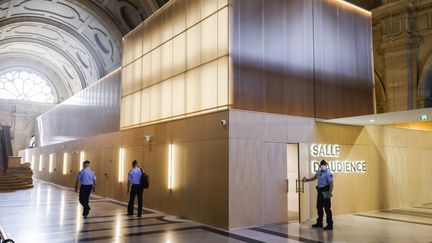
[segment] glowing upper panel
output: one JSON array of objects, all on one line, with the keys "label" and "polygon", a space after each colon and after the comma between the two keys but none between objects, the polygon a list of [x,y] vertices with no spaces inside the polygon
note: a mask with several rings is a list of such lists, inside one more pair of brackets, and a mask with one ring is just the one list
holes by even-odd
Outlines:
[{"label": "glowing upper panel", "polygon": [[10,99],[30,101],[45,103],[55,103],[56,101],[55,95],[52,89],[46,80],[38,75],[37,74],[25,71],[12,71],[4,74],[0,75],[0,98],[5,99]]}]

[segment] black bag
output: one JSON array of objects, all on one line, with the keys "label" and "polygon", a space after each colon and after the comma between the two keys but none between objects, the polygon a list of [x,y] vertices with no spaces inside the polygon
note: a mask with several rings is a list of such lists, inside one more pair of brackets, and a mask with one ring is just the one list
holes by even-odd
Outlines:
[{"label": "black bag", "polygon": [[149,175],[145,174],[143,170],[142,169],[141,167],[140,169],[142,173],[140,180],[140,186],[144,189],[150,188],[149,187]]}]

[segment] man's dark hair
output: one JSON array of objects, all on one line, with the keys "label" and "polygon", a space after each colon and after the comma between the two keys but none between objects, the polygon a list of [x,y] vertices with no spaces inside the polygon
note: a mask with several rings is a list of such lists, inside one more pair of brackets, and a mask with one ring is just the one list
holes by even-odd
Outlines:
[{"label": "man's dark hair", "polygon": [[135,159],[132,163],[133,166],[136,166],[137,165],[137,161]]},{"label": "man's dark hair", "polygon": [[320,165],[327,165],[327,162],[325,160],[321,160]]},{"label": "man's dark hair", "polygon": [[90,164],[90,161],[86,160],[82,163],[85,164]]}]

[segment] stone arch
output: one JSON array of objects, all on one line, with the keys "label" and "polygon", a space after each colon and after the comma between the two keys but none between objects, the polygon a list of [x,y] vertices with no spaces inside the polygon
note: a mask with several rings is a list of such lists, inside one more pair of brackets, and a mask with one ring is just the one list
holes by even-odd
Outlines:
[{"label": "stone arch", "polygon": [[379,70],[374,69],[375,90],[376,105],[377,111],[378,113],[382,113],[385,112],[385,107],[387,104],[388,100],[388,96],[382,75],[377,71]]},{"label": "stone arch", "polygon": [[3,116],[2,115],[1,113],[0,116],[0,126],[10,126],[10,122],[9,124],[8,119]]},{"label": "stone arch", "polygon": [[419,81],[418,90],[418,95],[422,101],[424,98],[424,106],[420,108],[427,108],[432,107],[432,53],[428,58],[422,70]]}]

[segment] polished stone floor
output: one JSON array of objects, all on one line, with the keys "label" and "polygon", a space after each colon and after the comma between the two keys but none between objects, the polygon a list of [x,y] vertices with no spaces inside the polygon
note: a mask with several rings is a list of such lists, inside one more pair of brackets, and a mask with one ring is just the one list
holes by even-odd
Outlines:
[{"label": "polished stone floor", "polygon": [[310,242],[423,242],[427,243],[432,242],[432,226],[428,225],[349,215],[335,217],[335,231],[329,232],[310,228],[310,224],[300,225],[296,223],[273,225],[264,227],[236,230],[228,232],[203,225],[196,222],[181,220],[158,212],[146,211],[142,218],[125,216],[126,208],[123,204],[97,197],[91,197],[91,205],[92,209],[87,219],[82,219],[80,206],[77,200],[77,193],[70,190],[47,183],[35,181],[35,186],[31,189],[13,192],[0,192],[0,223],[12,239],[19,243],[42,242],[159,242],[167,243],[186,242]]}]

